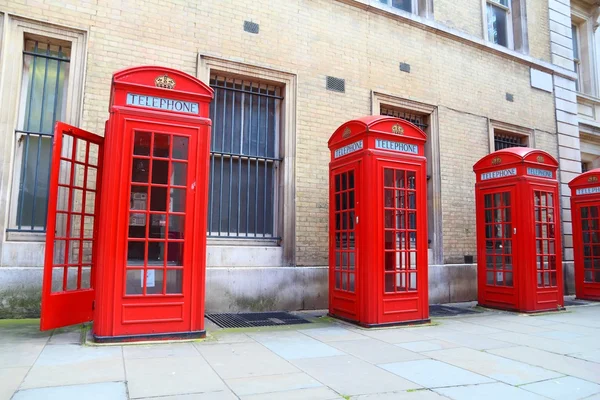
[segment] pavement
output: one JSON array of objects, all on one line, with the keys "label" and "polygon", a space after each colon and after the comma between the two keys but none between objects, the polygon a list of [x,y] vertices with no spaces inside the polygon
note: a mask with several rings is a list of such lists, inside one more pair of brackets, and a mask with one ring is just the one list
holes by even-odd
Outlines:
[{"label": "pavement", "polygon": [[[325,317],[313,318],[314,323],[274,328],[218,329],[213,325],[208,326],[208,340],[176,343],[98,346],[85,343],[86,330],[80,326],[48,332],[39,332],[37,320],[0,321],[0,399],[28,400],[33,399],[154,399],[211,400],[246,399],[393,399],[406,400],[479,399],[492,400],[577,399],[600,400],[600,303],[568,307],[566,311],[534,315],[527,315],[487,310],[476,314],[434,319],[430,326],[364,329]],[[304,314],[309,317],[319,315],[315,312]]]}]

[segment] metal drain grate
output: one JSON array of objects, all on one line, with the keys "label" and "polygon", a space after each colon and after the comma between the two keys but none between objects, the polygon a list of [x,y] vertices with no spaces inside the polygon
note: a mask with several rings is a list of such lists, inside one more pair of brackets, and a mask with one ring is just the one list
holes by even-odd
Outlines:
[{"label": "metal drain grate", "polygon": [[259,313],[231,313],[209,314],[206,315],[207,318],[222,328],[237,328],[254,327],[271,326],[292,325],[310,323],[310,321],[293,314],[285,312],[263,312]]},{"label": "metal drain grate", "polygon": [[440,305],[430,305],[429,308],[430,317],[443,317],[460,315],[471,314],[477,314],[477,311],[472,310],[467,308],[459,307],[455,307]]},{"label": "metal drain grate", "polygon": [[564,299],[564,306],[577,306],[586,305],[590,304],[590,302],[583,300],[577,300],[573,299],[573,300],[568,299]]}]

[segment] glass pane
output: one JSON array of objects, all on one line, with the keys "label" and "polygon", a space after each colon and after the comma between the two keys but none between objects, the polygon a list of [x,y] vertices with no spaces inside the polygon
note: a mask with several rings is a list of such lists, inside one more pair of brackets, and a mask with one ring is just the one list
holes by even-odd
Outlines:
[{"label": "glass pane", "polygon": [[170,135],[159,134],[155,134],[154,139],[153,156],[158,157],[165,157],[165,158],[170,156]]},{"label": "glass pane", "polygon": [[146,214],[136,213],[130,213],[129,222],[129,237],[134,238],[144,238],[146,235]]},{"label": "glass pane", "polygon": [[152,183],[161,184],[168,184],[168,168],[169,162],[167,161],[154,159],[152,162]]},{"label": "glass pane", "polygon": [[354,187],[354,171],[349,171],[348,174],[348,185],[349,189],[353,189]]},{"label": "glass pane", "polygon": [[88,167],[88,175],[86,184],[86,188],[89,189],[94,190],[96,189],[97,177],[97,169],[93,167]]},{"label": "glass pane", "polygon": [[149,238],[165,238],[166,232],[166,214],[150,214],[151,222],[149,233]]},{"label": "glass pane", "polygon": [[71,215],[71,221],[70,232],[69,237],[76,238],[82,237],[81,236],[81,224],[82,220],[81,215]]},{"label": "glass pane", "polygon": [[66,241],[62,240],[55,240],[54,244],[53,261],[54,264],[64,264],[65,262],[66,248]]},{"label": "glass pane", "polygon": [[387,207],[394,207],[394,191],[390,189],[385,189],[384,192],[384,206]]},{"label": "glass pane", "polygon": [[170,191],[170,197],[171,201],[170,204],[169,211],[174,212],[185,212],[186,198],[186,194],[185,189],[179,189],[171,188]]},{"label": "glass pane", "polygon": [[145,186],[138,186],[132,185],[131,189],[130,198],[130,209],[135,210],[147,210],[147,196],[148,188]]},{"label": "glass pane", "polygon": [[93,192],[86,192],[85,197],[85,213],[92,214],[94,213],[95,207],[95,193]]},{"label": "glass pane", "polygon": [[174,270],[170,269],[172,270],[167,270],[167,274],[166,293],[169,294],[177,294],[182,293],[182,288],[183,270],[179,269]]},{"label": "glass pane", "polygon": [[416,175],[414,171],[408,171],[407,174],[408,184],[408,188],[411,189],[416,189]]},{"label": "glass pane", "polygon": [[169,231],[168,235],[170,239],[184,239],[184,229],[185,221],[184,216],[174,215],[169,215],[169,224],[168,231]]},{"label": "glass pane", "polygon": [[507,14],[506,10],[488,3],[487,6],[488,32],[488,37],[491,42],[507,47],[508,45],[508,37]]},{"label": "glass pane", "polygon": [[63,286],[64,268],[60,267],[56,268],[52,268],[52,278],[51,293],[62,292],[63,290]]},{"label": "glass pane", "polygon": [[133,154],[135,155],[150,156],[150,152],[151,132],[136,132],[134,139],[134,147]]},{"label": "glass pane", "polygon": [[187,163],[172,162],[172,170],[171,185],[187,186]]},{"label": "glass pane", "polygon": [[400,9],[409,12],[413,11],[412,10],[412,0],[392,0],[391,3],[392,7]]},{"label": "glass pane", "polygon": [[341,273],[339,272],[335,272],[335,287],[336,289],[340,289],[341,285]]},{"label": "glass pane", "polygon": [[355,275],[354,273],[350,273],[349,276],[349,291],[354,292],[355,290]]},{"label": "glass pane", "polygon": [[343,190],[347,190],[347,175],[348,174],[344,173],[342,174],[341,175],[341,189]]},{"label": "glass pane", "polygon": [[161,266],[165,264],[165,244],[164,240],[159,242],[148,242],[148,266]]},{"label": "glass pane", "polygon": [[134,157],[132,164],[132,182],[138,182],[147,183],[149,175],[149,160],[141,159],[135,159]]},{"label": "glass pane", "polygon": [[173,151],[172,158],[177,159],[188,160],[188,138],[184,137],[177,136],[173,136]]},{"label": "glass pane", "polygon": [[167,211],[167,187],[158,187],[152,186],[151,188],[150,211]]},{"label": "glass pane", "polygon": [[144,260],[145,242],[141,241],[129,241],[128,243],[127,266],[140,266],[144,265]]},{"label": "glass pane", "polygon": [[146,294],[163,294],[163,277],[164,271],[161,269],[150,269],[146,271]]},{"label": "glass pane", "polygon": [[184,251],[184,242],[168,242],[168,259],[167,266],[183,266],[184,260],[183,261]]},{"label": "glass pane", "polygon": [[65,237],[67,233],[67,214],[62,213],[58,213],[56,214],[55,225],[55,237],[59,238],[61,237]]},{"label": "glass pane", "polygon": [[143,294],[143,283],[142,276],[143,270],[138,270],[128,269],[126,275],[126,294],[131,295],[136,295]]},{"label": "glass pane", "polygon": [[393,187],[394,175],[394,171],[391,169],[384,169],[384,186],[391,187]]}]

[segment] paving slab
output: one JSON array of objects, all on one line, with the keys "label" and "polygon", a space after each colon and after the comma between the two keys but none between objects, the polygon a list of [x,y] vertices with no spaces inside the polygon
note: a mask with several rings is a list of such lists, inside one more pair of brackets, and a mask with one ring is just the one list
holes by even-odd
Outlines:
[{"label": "paving slab", "polygon": [[541,332],[532,334],[535,336],[547,338],[564,341],[568,341],[580,338],[586,335],[583,334],[565,331],[548,331],[546,332]]},{"label": "paving slab", "polygon": [[430,388],[473,384],[493,382],[493,380],[481,375],[435,360],[427,359],[425,360],[419,360],[403,362],[384,364],[378,365],[382,368],[426,388]]},{"label": "paving slab", "polygon": [[[448,329],[441,329],[430,332],[428,331],[423,331],[423,335],[433,338],[457,344],[463,347],[472,348],[478,350],[483,350],[515,346],[513,344],[497,340],[491,339],[485,335],[478,335],[455,331]],[[423,340],[422,335],[419,340]]]},{"label": "paving slab", "polygon": [[594,351],[589,351],[578,353],[574,353],[568,354],[569,356],[593,362],[600,364],[600,350],[592,350]]},{"label": "paving slab", "polygon": [[370,363],[378,364],[414,360],[428,358],[418,353],[404,349],[395,345],[374,339],[366,338],[365,340],[343,341],[329,344],[342,352],[350,354]]},{"label": "paving slab", "polygon": [[548,331],[547,325],[536,326],[529,324],[525,324],[520,322],[515,322],[515,320],[504,319],[500,319],[489,316],[486,317],[474,318],[468,321],[472,323],[492,328],[498,329],[498,330],[530,334],[543,332]]},{"label": "paving slab", "polygon": [[377,394],[354,396],[350,398],[353,400],[444,400],[448,398],[437,393],[429,389],[418,389],[420,390],[397,392],[381,393]]},{"label": "paving slab", "polygon": [[544,400],[546,398],[519,388],[498,382],[496,383],[461,386],[434,389],[435,391],[452,399],[457,400],[471,400],[475,399],[496,400]]},{"label": "paving slab", "polygon": [[389,328],[377,330],[365,330],[361,332],[363,335],[392,344],[402,343],[423,340],[423,335],[431,328],[429,327],[417,328],[423,331],[417,332],[414,330],[408,330],[401,328]]},{"label": "paving slab", "polygon": [[350,330],[342,327],[336,326],[331,327],[312,329],[304,329],[297,332],[299,332],[309,336],[320,341],[325,342],[356,340],[368,339],[368,337],[355,331]]},{"label": "paving slab", "polygon": [[370,394],[382,392],[402,391],[420,388],[421,386],[384,370],[352,356],[332,356],[334,357],[313,358],[294,360],[293,363],[305,372],[337,392],[344,395],[349,395]]},{"label": "paving slab", "polygon": [[43,343],[34,343],[18,342],[20,343],[15,343],[7,344],[9,343],[0,344],[0,368],[21,367],[31,367],[38,358],[44,348],[45,344]]},{"label": "paving slab", "polygon": [[26,342],[32,344],[45,344],[49,339],[52,334],[52,331],[39,331],[39,320],[0,320],[0,344],[21,343]]},{"label": "paving slab", "polygon": [[198,355],[193,357],[181,357],[134,359],[125,359],[125,365],[130,397],[134,399],[155,396],[161,396],[213,392],[226,390],[225,384],[202,357]]},{"label": "paving slab", "polygon": [[305,358],[313,358],[343,355],[344,353],[329,345],[306,335],[296,332],[280,332],[285,334],[277,335],[266,334],[258,335],[249,335],[254,339],[270,350],[274,353],[287,360],[293,360]]},{"label": "paving slab", "polygon": [[240,399],[245,400],[279,400],[283,399],[288,400],[334,400],[343,399],[343,397],[329,388],[323,387],[316,388],[310,388],[280,392],[268,393],[245,396],[240,396]]},{"label": "paving slab", "polygon": [[600,383],[600,364],[595,363],[566,356],[555,354],[532,348],[519,346],[508,348],[490,350],[487,352],[540,367],[576,377],[596,383]]},{"label": "paving slab", "polygon": [[514,345],[531,347],[550,352],[561,354],[565,354],[577,352],[582,352],[587,350],[584,346],[577,343],[570,343],[554,339],[545,338],[536,336],[519,333],[509,332],[503,332],[489,335],[489,338],[514,344]]},{"label": "paving slab", "polygon": [[298,373],[258,376],[247,378],[238,378],[226,380],[227,385],[237,396],[242,396],[278,392],[283,392],[302,389],[322,387],[322,384],[307,374],[302,372],[296,372]]},{"label": "paving slab", "polygon": [[395,345],[414,352],[425,352],[450,348],[460,347],[460,345],[458,344],[437,339],[432,339],[430,340],[420,341],[414,342],[400,343]]},{"label": "paving slab", "polygon": [[37,400],[41,399],[48,400],[78,400],[82,399],[89,400],[104,400],[108,399],[115,400],[128,400],[126,386],[124,382],[107,382],[103,383],[99,383],[67,386],[38,388],[17,391],[12,398],[14,400]]},{"label": "paving slab", "polygon": [[18,388],[29,370],[29,367],[18,367],[14,368],[0,368],[0,399],[10,399],[13,394]]},{"label": "paving slab", "polygon": [[58,344],[82,344],[82,333],[79,328],[75,330],[65,331],[54,331],[47,344],[53,345]]},{"label": "paving slab", "polygon": [[23,382],[20,389],[40,387],[70,385],[117,381],[124,381],[125,379],[121,347],[92,347],[77,345],[50,345],[45,347]]},{"label": "paving slab", "polygon": [[267,375],[272,375],[299,372],[299,370],[287,361],[272,352],[259,343],[254,342],[250,343],[244,343],[222,344],[206,346],[196,346],[202,355],[222,378],[228,379]]},{"label": "paving slab", "polygon": [[600,385],[596,384],[580,379],[573,377],[562,377],[557,379],[551,379],[546,381],[529,384],[521,386],[521,388],[555,400],[577,400],[586,398],[592,395],[600,393]]},{"label": "paving slab", "polygon": [[176,357],[194,356],[199,354],[199,353],[192,343],[168,343],[164,344],[140,345],[129,345],[123,347],[123,355],[125,359],[153,358]]},{"label": "paving slab", "polygon": [[254,342],[254,340],[244,333],[223,331],[220,331],[208,336],[208,340],[197,342],[195,342],[195,345],[199,346],[215,344],[240,343]]},{"label": "paving slab", "polygon": [[182,394],[178,395],[168,396],[149,397],[138,399],[141,400],[236,400],[239,398],[230,391],[228,390],[221,391],[200,393]]},{"label": "paving slab", "polygon": [[520,362],[508,359],[491,354],[466,348],[456,348],[437,351],[426,352],[428,356],[434,359],[486,376],[495,380],[504,382],[513,385],[520,385],[560,377],[562,374]]},{"label": "paving slab", "polygon": [[479,324],[477,324],[475,317],[473,320],[463,321],[452,321],[452,323],[448,323],[447,321],[441,321],[442,326],[449,329],[472,334],[488,335],[494,333],[502,332],[503,330]]}]

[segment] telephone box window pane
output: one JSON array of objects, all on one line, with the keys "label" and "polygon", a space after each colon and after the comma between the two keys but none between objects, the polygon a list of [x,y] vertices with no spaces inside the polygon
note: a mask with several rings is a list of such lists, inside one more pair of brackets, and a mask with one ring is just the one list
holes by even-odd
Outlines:
[{"label": "telephone box window pane", "polygon": [[394,235],[393,231],[386,231],[385,234],[385,249],[394,249],[394,245],[393,240]]},{"label": "telephone box window pane", "polygon": [[392,187],[394,186],[393,181],[394,183],[394,171],[391,169],[384,169],[384,186],[388,187]]},{"label": "telephone box window pane", "polygon": [[[581,210],[581,218],[584,219],[588,217],[588,208],[586,207],[582,207]],[[585,227],[584,229],[586,229]]]},{"label": "telephone box window pane", "polygon": [[341,273],[339,272],[335,272],[335,287],[336,289],[340,289],[341,285]]},{"label": "telephone box window pane", "polygon": [[132,164],[132,182],[136,182],[147,183],[149,175],[149,160],[145,159],[138,159],[134,158]]},{"label": "telephone box window pane", "polygon": [[133,184],[131,188],[130,201],[130,209],[135,210],[147,210],[148,188],[145,186],[133,186]]},{"label": "telephone box window pane", "polygon": [[148,242],[148,266],[160,266],[164,265],[165,261],[165,242],[161,241],[159,242]]},{"label": "telephone box window pane", "polygon": [[52,278],[51,293],[55,293],[64,291],[63,290],[63,279],[65,271],[66,270],[62,267],[58,267],[60,268],[52,268]]},{"label": "telephone box window pane", "polygon": [[97,175],[97,169],[93,167],[88,167],[88,174],[86,184],[86,188],[91,190],[95,190],[96,188],[96,183],[98,178]]},{"label": "telephone box window pane", "polygon": [[339,211],[340,209],[341,203],[341,199],[340,194],[336,194],[335,197],[335,201],[336,211]]},{"label": "telephone box window pane", "polygon": [[187,160],[188,158],[188,137],[173,136],[173,151],[172,158],[176,159]]},{"label": "telephone box window pane", "polygon": [[170,155],[170,135],[159,134],[155,134],[154,136],[153,157],[161,157],[168,158]]},{"label": "telephone box window pane", "polygon": [[168,261],[167,266],[183,266],[184,242],[168,242]]},{"label": "telephone box window pane", "polygon": [[55,240],[54,245],[54,251],[53,256],[54,254],[54,260],[53,264],[64,264],[65,262],[66,248],[66,241],[62,240]]},{"label": "telephone box window pane", "polygon": [[151,133],[147,132],[135,132],[134,141],[134,148],[133,155],[149,156],[150,154]]},{"label": "telephone box window pane", "polygon": [[167,273],[166,294],[182,294],[183,274],[183,270],[179,269],[167,269]]},{"label": "telephone box window pane", "polygon": [[129,238],[146,238],[146,221],[147,215],[139,213],[130,213],[129,222]]},{"label": "telephone box window pane", "polygon": [[136,295],[143,294],[143,270],[135,269],[128,269],[126,275],[126,295]]},{"label": "telephone box window pane", "polygon": [[354,209],[355,207],[355,197],[354,192],[353,190],[348,193],[349,195],[349,207],[350,209]]},{"label": "telephone box window pane", "polygon": [[144,264],[145,242],[141,241],[128,241],[127,266],[143,266]]},{"label": "telephone box window pane", "polygon": [[409,171],[407,172],[408,184],[408,188],[414,190],[416,189],[416,175],[414,171]]},{"label": "telephone box window pane", "polygon": [[76,212],[82,212],[83,191],[79,189],[72,189],[72,198],[71,211]]},{"label": "telephone box window pane", "polygon": [[168,184],[168,170],[169,162],[163,160],[153,159],[152,164],[152,183],[159,184]]},{"label": "telephone box window pane", "polygon": [[66,237],[67,231],[67,214],[61,213],[57,213],[56,216],[55,224],[56,224],[55,230],[56,232],[55,237],[57,238]]},{"label": "telephone box window pane", "polygon": [[169,228],[168,226],[169,233],[169,239],[184,239],[184,234],[185,220],[184,216],[176,215],[169,215]]},{"label": "telephone box window pane", "polygon": [[592,218],[598,218],[598,208],[597,206],[593,206],[591,207],[590,208],[590,214]]},{"label": "telephone box window pane", "polygon": [[83,266],[82,269],[82,273],[80,289],[87,289],[91,288],[91,267],[89,266]]},{"label": "telephone box window pane", "polygon": [[385,189],[384,194],[384,206],[389,208],[394,206],[394,191],[390,189]]},{"label": "telephone box window pane", "polygon": [[70,234],[69,236],[73,238],[77,238],[81,237],[81,224],[82,218],[81,220],[81,215],[71,215],[71,221]]},{"label": "telephone box window pane", "polygon": [[344,174],[341,174],[341,179],[342,185],[341,183],[342,190],[347,190],[347,178],[346,173],[342,173]]},{"label": "telephone box window pane", "polygon": [[176,189],[172,188],[170,191],[170,196],[171,202],[169,211],[174,212],[185,212],[186,200],[186,194],[185,189]]},{"label": "telephone box window pane", "polygon": [[340,179],[341,179],[339,174],[335,176],[335,191],[338,192],[342,189],[339,188],[341,187],[340,183]]},{"label": "telephone box window pane", "polygon": [[150,214],[151,223],[149,231],[149,238],[166,238],[166,214]]},{"label": "telephone box window pane", "polygon": [[[489,194],[488,194],[484,196],[485,209],[486,208],[491,208],[492,206],[492,196]],[[488,222],[487,220],[486,222]]]},{"label": "telephone box window pane", "polygon": [[354,189],[354,171],[350,171],[348,173],[348,177],[349,181],[348,183],[349,189]]},{"label": "telephone box window pane", "polygon": [[384,256],[385,260],[384,259],[385,265],[385,270],[388,271],[394,271],[395,269],[395,252],[386,252]]},{"label": "telephone box window pane", "polygon": [[161,269],[147,269],[146,272],[146,294],[150,295],[155,294],[163,294],[163,277],[164,271]]},{"label": "telephone box window pane", "polygon": [[355,290],[355,275],[352,273],[350,273],[349,276],[349,290],[350,292],[354,292]]},{"label": "telephone box window pane", "polygon": [[385,292],[393,292],[396,290],[394,289],[395,283],[394,285],[395,274],[385,274]]},{"label": "telephone box window pane", "polygon": [[95,193],[93,192],[86,191],[85,198],[85,208],[84,212],[89,214],[93,214],[95,209]]},{"label": "telephone box window pane", "polygon": [[171,183],[172,185],[185,186],[187,185],[187,163],[172,162],[172,172]]},{"label": "telephone box window pane", "polygon": [[167,187],[161,187],[151,186],[151,193],[150,210],[153,211],[163,211],[163,212],[167,210],[166,202],[167,202]]}]

